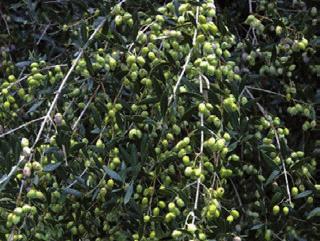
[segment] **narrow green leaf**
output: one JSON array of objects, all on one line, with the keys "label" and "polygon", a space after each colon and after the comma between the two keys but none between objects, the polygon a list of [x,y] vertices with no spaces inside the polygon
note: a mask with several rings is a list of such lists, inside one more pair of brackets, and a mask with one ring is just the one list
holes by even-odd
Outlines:
[{"label": "narrow green leaf", "polygon": [[109,176],[113,179],[118,181],[123,182],[123,180],[121,176],[117,173],[114,171],[110,169],[106,166],[104,164],[103,168],[106,174]]},{"label": "narrow green leaf", "polygon": [[83,194],[79,191],[75,189],[71,188],[65,188],[63,191],[63,193],[68,194],[70,194],[77,197],[81,197]]},{"label": "narrow green leaf", "polygon": [[270,175],[266,181],[265,186],[267,186],[269,184],[279,176],[280,172],[279,170],[274,170]]},{"label": "narrow green leaf", "polygon": [[58,163],[54,163],[46,165],[43,169],[43,171],[47,172],[51,172],[57,169],[62,163],[63,162],[56,162]]},{"label": "narrow green leaf", "polygon": [[312,195],[312,191],[311,190],[307,190],[305,191],[300,193],[294,197],[292,198],[294,199],[298,199],[306,197],[310,195],[311,193]]},{"label": "narrow green leaf", "polygon": [[127,204],[130,200],[132,196],[134,188],[133,190],[133,183],[130,183],[130,184],[125,194],[124,200],[124,204]]},{"label": "narrow green leaf", "polygon": [[318,207],[314,209],[310,212],[309,213],[307,217],[307,219],[310,219],[316,216],[320,216],[320,207]]}]

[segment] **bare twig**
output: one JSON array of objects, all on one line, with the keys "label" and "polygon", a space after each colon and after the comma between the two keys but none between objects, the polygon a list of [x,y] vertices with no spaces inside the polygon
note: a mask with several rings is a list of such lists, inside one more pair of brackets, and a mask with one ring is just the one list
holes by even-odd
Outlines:
[{"label": "bare twig", "polygon": [[169,98],[168,105],[170,105],[173,99],[175,102],[176,98],[176,93],[182,79],[182,77],[183,77],[187,67],[190,61],[191,55],[193,51],[193,48],[192,48],[186,58],[185,63],[182,68],[182,70],[179,76],[175,86],[174,85],[173,93]]},{"label": "bare twig", "polygon": [[1,138],[5,136],[15,132],[16,131],[25,127],[31,124],[39,121],[44,119],[45,118],[44,116],[39,118],[38,118],[30,121],[19,126],[6,132],[6,133],[1,134],[0,137]]},{"label": "bare twig", "polygon": [[47,26],[46,24],[46,26],[40,37],[37,42],[36,45],[40,45],[39,44],[47,31],[50,25],[49,23]]},{"label": "bare twig", "polygon": [[9,35],[10,35],[10,30],[7,22],[4,15],[3,14],[1,10],[0,9],[0,14],[5,24],[6,28],[6,29]]},{"label": "bare twig", "polygon": [[[281,154],[281,147],[279,137],[277,131],[276,131],[274,126],[271,123],[271,127],[273,128],[275,135],[277,146],[280,152],[280,158],[282,163],[283,173],[285,177],[286,189],[288,197],[288,199],[291,206],[292,202],[290,190],[288,179],[288,172],[287,172],[285,163],[283,158]],[[268,119],[267,117],[267,113],[262,106],[258,102],[256,103],[261,113]],[[246,91],[252,100],[254,97],[250,91],[245,86]]]},{"label": "bare twig", "polygon": [[[76,180],[74,180],[70,185],[65,188],[70,188],[75,185],[78,181]],[[80,178],[87,172],[88,168],[85,168],[81,174],[79,176]]]},{"label": "bare twig", "polygon": [[85,49],[86,49],[91,41],[104,24],[106,20],[104,19],[96,28],[86,43],[79,51],[77,57],[73,62],[72,66],[71,67],[62,81],[57,91],[53,101],[42,123],[41,122],[41,126],[34,143],[32,147],[32,149],[33,149],[39,140],[46,124],[51,114],[51,113],[56,105],[59,97],[60,97],[61,92],[69,77],[75,68],[76,66],[83,54]]},{"label": "bare twig", "polygon": [[[153,22],[151,22],[151,23],[142,28],[138,32],[136,39],[138,39],[141,35],[142,34],[151,26],[155,23]],[[128,45],[128,52],[131,52],[131,50],[134,45],[134,43],[132,43]]]},{"label": "bare twig", "polygon": [[[84,46],[80,49],[76,58],[73,62],[71,66],[66,75],[62,81],[50,106],[48,111],[44,117],[39,130],[37,134],[36,138],[31,148],[31,152],[34,149],[38,141],[39,141],[45,126],[48,120],[51,120],[51,114],[56,105],[62,91],[67,81],[83,54],[85,49],[86,49],[91,41],[105,23],[106,19],[104,19],[95,29]],[[21,158],[16,166],[13,167],[7,177],[0,181],[0,185],[4,182],[8,182],[10,178],[15,172],[19,165],[24,159]],[[12,230],[11,234],[8,240],[11,241],[13,240],[13,236],[15,227],[13,227]],[[30,159],[31,157],[33,155],[30,155]]]},{"label": "bare twig", "polygon": [[[198,206],[199,197],[200,193],[200,185],[201,181],[200,177],[198,177],[197,182],[197,186],[196,195],[195,199],[194,210],[197,210]],[[200,157],[203,152],[204,140],[204,133],[203,129],[201,129],[200,144],[200,153],[198,154]],[[200,113],[200,126],[203,127],[204,127],[204,117],[203,113]],[[200,93],[203,94],[203,87],[202,78],[200,75]],[[200,167],[200,173],[202,169],[202,163],[200,159],[199,169]],[[193,225],[195,220],[195,215],[192,220]]]},{"label": "bare twig", "polygon": [[100,87],[100,84],[96,89],[94,93],[91,97],[86,105],[80,114],[78,118],[74,124],[72,128],[73,132],[74,131],[82,118],[87,109],[92,101],[95,97]]},{"label": "bare twig", "polygon": [[251,14],[253,12],[252,1],[253,0],[248,0],[249,6],[249,13]]},{"label": "bare twig", "polygon": [[[285,98],[286,98],[286,96],[282,94],[275,92],[265,89],[263,89],[255,87],[250,86],[246,86],[246,88],[254,90],[263,92],[279,96]],[[299,100],[293,98],[292,100],[298,103],[304,104],[313,105],[313,103],[307,103],[303,101]]]},{"label": "bare twig", "polygon": [[243,211],[244,213],[245,211],[243,207],[242,201],[238,191],[236,188],[236,187],[233,181],[230,179],[230,181],[232,185],[234,190],[239,203],[239,205]]},{"label": "bare twig", "polygon": [[22,155],[19,159],[18,163],[14,166],[12,167],[10,172],[4,177],[3,176],[0,180],[0,192],[3,189],[10,179],[12,175],[14,175],[16,171],[20,165],[22,163],[26,160],[25,159]]},{"label": "bare twig", "polygon": [[[6,87],[8,90],[13,86],[21,82],[26,79],[33,74],[29,74],[23,77],[20,77],[25,69],[23,69],[20,74],[19,79],[14,82],[9,84],[8,87]],[[48,66],[42,69],[40,69],[40,71],[45,70],[51,69],[56,67],[58,65],[54,65],[52,66]],[[65,64],[61,64],[58,66],[68,66]],[[0,92],[0,97],[2,94],[2,92]]]},{"label": "bare twig", "polygon": [[[176,96],[177,90],[184,75],[187,67],[190,61],[193,50],[194,45],[195,47],[196,42],[197,32],[197,27],[194,32],[192,45],[193,45],[189,53],[186,57],[185,59],[185,63],[182,68],[182,70],[175,85],[173,90],[173,94],[169,97],[168,104],[169,105],[171,104],[172,100],[176,101]],[[197,7],[196,12],[196,22],[198,25],[199,11],[199,7]]]}]

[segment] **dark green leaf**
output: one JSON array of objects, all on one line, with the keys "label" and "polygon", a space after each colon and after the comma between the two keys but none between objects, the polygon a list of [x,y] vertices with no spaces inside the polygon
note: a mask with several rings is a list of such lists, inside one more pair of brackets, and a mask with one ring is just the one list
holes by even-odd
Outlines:
[{"label": "dark green leaf", "polygon": [[305,191],[300,193],[294,197],[292,198],[294,199],[298,199],[306,197],[312,194],[312,191],[311,190],[307,190]]},{"label": "dark green leaf", "polygon": [[266,179],[265,186],[266,186],[270,184],[272,182],[280,175],[280,171],[278,170],[274,170],[270,175],[267,180]]},{"label": "dark green leaf", "polygon": [[130,200],[132,196],[134,188],[133,190],[133,183],[130,183],[130,184],[125,194],[124,199],[124,204],[127,204]]},{"label": "dark green leaf", "polygon": [[75,189],[71,188],[66,188],[62,191],[66,194],[69,194],[77,197],[81,197],[83,194],[79,191]]},{"label": "dark green leaf", "polygon": [[106,166],[104,164],[103,168],[106,174],[109,176],[113,179],[118,181],[123,182],[123,180],[121,176],[117,173],[114,171],[110,169]]},{"label": "dark green leaf", "polygon": [[317,216],[320,216],[320,207],[318,207],[314,209],[310,212],[309,213],[307,216],[307,219],[310,219]]},{"label": "dark green leaf", "polygon": [[43,171],[47,172],[51,172],[57,169],[62,163],[63,162],[56,162],[58,163],[54,163],[46,165],[43,169]]}]

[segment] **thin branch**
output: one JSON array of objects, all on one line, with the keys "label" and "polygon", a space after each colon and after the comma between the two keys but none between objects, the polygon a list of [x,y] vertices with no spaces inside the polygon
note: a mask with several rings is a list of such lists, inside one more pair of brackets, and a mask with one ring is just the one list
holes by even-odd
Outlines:
[{"label": "thin branch", "polygon": [[[200,113],[200,125],[202,128],[201,127],[200,145],[200,151],[199,155],[200,157],[203,152],[204,142],[204,133],[203,129],[204,125],[204,114],[202,113]],[[201,181],[200,177],[198,177],[197,182],[197,186],[196,195],[195,199],[194,210],[197,210],[198,206],[199,197],[200,193],[200,185]],[[203,85],[202,80],[203,82],[201,75],[200,78],[200,94],[203,94]],[[200,167],[200,173],[202,169],[202,163],[200,159],[199,169]],[[193,217],[192,223],[194,223],[194,219],[195,220]]]},{"label": "thin branch", "polygon": [[49,118],[51,114],[51,113],[56,105],[62,91],[66,82],[78,63],[84,52],[84,51],[88,46],[91,41],[104,24],[106,20],[105,18],[96,28],[86,43],[80,50],[76,59],[74,60],[72,65],[68,72],[62,81],[59,88],[49,109],[41,125],[40,129],[38,133],[35,141],[31,149],[33,149],[39,140],[43,131],[47,121]]},{"label": "thin branch", "polygon": [[[282,94],[268,90],[255,87],[250,86],[246,86],[246,88],[259,91],[275,95],[285,98],[286,98],[286,96]],[[292,100],[298,103],[311,105],[314,103],[307,103],[303,101],[299,100],[293,98]]]},{"label": "thin branch", "polygon": [[[182,70],[175,85],[173,90],[173,94],[169,97],[168,104],[169,105],[171,104],[172,100],[176,101],[176,93],[181,81],[183,76],[184,76],[186,69],[190,61],[193,50],[193,48],[194,47],[196,43],[197,31],[197,27],[194,32],[192,46],[193,44],[193,46],[191,49],[185,60],[185,64],[183,65]],[[196,22],[198,26],[199,11],[199,7],[197,7],[196,12]]]},{"label": "thin branch", "polygon": [[49,23],[47,26],[46,24],[46,26],[40,37],[37,42],[36,45],[40,45],[39,44],[47,31],[50,25]]},{"label": "thin branch", "polygon": [[249,6],[249,13],[251,14],[253,12],[252,1],[253,0],[248,0]]},{"label": "thin branch", "polygon": [[23,128],[35,122],[37,122],[44,119],[45,118],[44,116],[39,118],[38,118],[30,121],[19,126],[15,128],[8,131],[7,132],[0,135],[0,138],[3,138],[5,136],[15,132],[18,130]]},{"label": "thin branch", "polygon": [[10,179],[12,175],[13,176],[16,172],[16,171],[20,165],[25,159],[24,156],[21,156],[19,159],[18,163],[14,166],[12,167],[10,172],[5,176],[3,176],[0,180],[0,191],[3,190],[3,189],[6,185]]},{"label": "thin branch", "polygon": [[3,14],[3,13],[0,9],[0,13],[3,20],[5,24],[7,32],[8,32],[8,35],[12,35],[10,33],[10,30],[7,22],[4,15]]},{"label": "thin branch", "polygon": [[170,105],[173,99],[175,102],[176,98],[176,93],[182,79],[182,77],[183,77],[187,67],[190,61],[191,55],[193,51],[193,48],[192,48],[186,58],[185,64],[184,64],[181,72],[179,76],[175,86],[174,85],[173,93],[169,98],[168,105]]},{"label": "thin branch", "polygon": [[230,181],[232,185],[234,190],[239,203],[239,205],[243,211],[244,213],[245,211],[243,207],[243,204],[240,196],[238,190],[237,190],[235,185],[233,181],[230,179]]},{"label": "thin branch", "polygon": [[100,87],[100,84],[96,89],[94,93],[91,97],[86,105],[80,114],[78,118],[74,124],[72,128],[73,132],[74,131],[82,118],[87,109],[92,101],[95,97]]},{"label": "thin branch", "polygon": [[[9,89],[13,86],[21,82],[26,79],[33,74],[29,74],[25,76],[20,78],[14,82],[9,84],[7,88],[8,89]],[[40,71],[45,70],[51,69],[56,67],[58,65],[52,65],[54,66],[49,66],[45,67],[42,69],[40,69]],[[68,66],[65,64],[61,64],[58,66]],[[20,74],[21,75],[25,69],[23,69]],[[2,94],[2,92],[0,92],[0,97]]]},{"label": "thin branch", "polygon": [[[79,180],[74,180],[70,185],[65,188],[70,188],[75,185],[78,181]],[[87,172],[88,168],[85,168],[81,174],[79,176],[80,178]]]},{"label": "thin branch", "polygon": [[[285,177],[286,189],[288,197],[288,199],[291,206],[292,202],[290,190],[288,179],[288,172],[287,172],[285,163],[281,154],[281,147],[278,134],[273,125],[271,125],[274,131],[277,144],[277,146],[280,152],[280,157],[282,164],[283,172]],[[262,106],[258,102],[256,103],[259,109],[263,115],[267,118],[267,113]],[[254,97],[250,91],[245,86],[246,91],[252,100]]]}]

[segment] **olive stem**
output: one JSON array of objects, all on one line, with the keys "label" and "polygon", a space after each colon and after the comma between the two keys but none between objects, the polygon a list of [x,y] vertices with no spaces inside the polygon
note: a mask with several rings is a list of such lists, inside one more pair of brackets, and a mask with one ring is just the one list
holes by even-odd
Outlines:
[{"label": "olive stem", "polygon": [[[281,147],[278,134],[273,125],[272,123],[271,126],[271,127],[274,131],[277,144],[278,150],[279,148],[281,162],[282,162],[283,173],[285,177],[286,189],[288,197],[288,199],[291,206],[292,204],[292,202],[290,190],[288,179],[288,173],[286,169],[286,166],[284,162],[283,158],[281,154]],[[256,103],[261,113],[268,119],[267,113],[263,107],[258,102]],[[247,92],[251,99],[254,99],[254,97],[247,87],[245,87],[246,92]]]},{"label": "olive stem", "polygon": [[102,27],[104,24],[106,20],[107,19],[105,19],[101,21],[101,22],[96,28],[92,34],[89,38],[85,45],[80,49],[77,57],[73,62],[73,63],[66,75],[62,81],[57,91],[53,101],[51,105],[41,124],[41,126],[33,145],[31,149],[33,149],[39,140],[46,124],[48,119],[49,119],[50,115],[57,103],[58,99],[59,98],[63,88],[67,81],[69,77],[75,68],[76,66],[83,54],[85,49],[86,49],[91,41],[98,32]]},{"label": "olive stem", "polygon": [[72,130],[75,131],[75,130],[83,116],[90,104],[95,97],[100,87],[100,84],[96,89],[94,93],[89,100],[84,108],[80,114],[78,118],[72,127]]},{"label": "olive stem", "polygon": [[3,138],[5,136],[15,132],[33,123],[44,119],[46,117],[44,116],[41,117],[36,119],[34,119],[19,126],[13,129],[11,129],[5,133],[1,134],[0,137],[1,138]]},{"label": "olive stem", "polygon": [[[185,64],[183,65],[182,70],[175,85],[173,90],[173,94],[169,97],[168,104],[169,107],[172,101],[172,100],[176,101],[176,96],[177,90],[179,86],[183,76],[184,76],[186,69],[190,61],[194,46],[196,45],[196,39],[198,32],[196,27],[194,33],[193,37],[192,46],[192,47],[189,53],[185,59]],[[196,12],[196,23],[198,26],[199,12],[199,7],[197,7]]]}]

